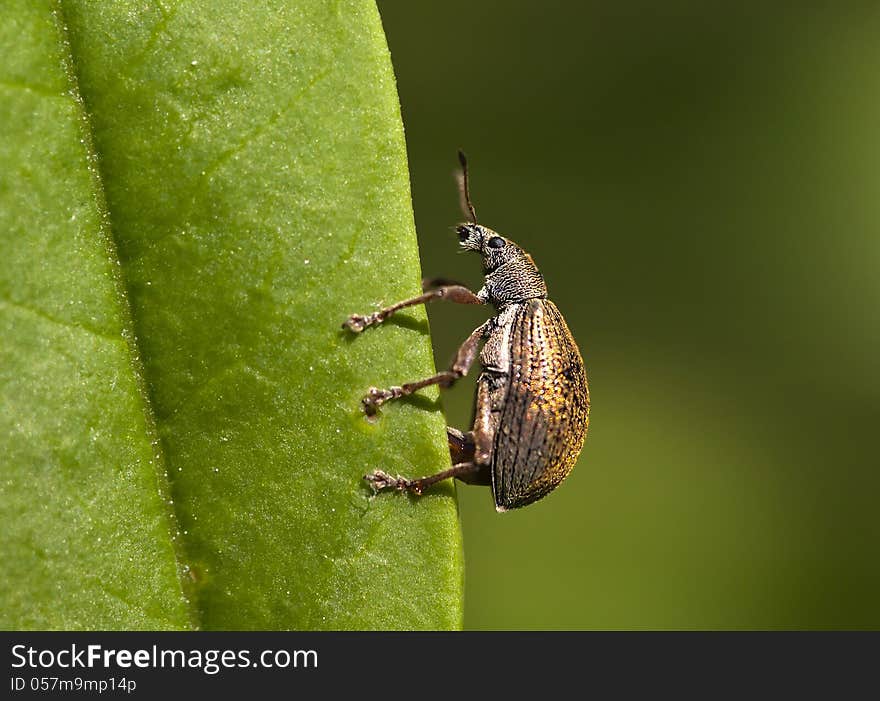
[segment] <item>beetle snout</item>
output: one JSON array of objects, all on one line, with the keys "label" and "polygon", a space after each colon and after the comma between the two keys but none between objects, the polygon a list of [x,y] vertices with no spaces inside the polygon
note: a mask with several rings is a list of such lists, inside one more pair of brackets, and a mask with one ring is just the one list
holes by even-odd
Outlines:
[{"label": "beetle snout", "polygon": [[478,225],[471,223],[461,223],[456,228],[456,232],[458,236],[461,248],[467,250],[479,251],[482,245],[482,229]]}]

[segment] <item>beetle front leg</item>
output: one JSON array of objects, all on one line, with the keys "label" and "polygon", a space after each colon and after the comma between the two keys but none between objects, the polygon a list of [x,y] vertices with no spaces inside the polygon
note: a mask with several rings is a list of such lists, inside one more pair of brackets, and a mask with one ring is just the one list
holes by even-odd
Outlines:
[{"label": "beetle front leg", "polygon": [[456,357],[449,369],[424,379],[385,389],[371,388],[362,401],[365,413],[370,416],[375,415],[381,405],[388,401],[409,395],[422,388],[433,385],[439,385],[443,387],[449,387],[458,379],[466,375],[475,360],[478,350],[479,344],[483,337],[485,324],[477,328],[465,341],[458,350]]},{"label": "beetle front leg", "polygon": [[381,323],[398,311],[405,308],[422,304],[438,299],[442,299],[461,304],[485,304],[483,300],[466,287],[459,285],[442,285],[433,289],[428,290],[417,296],[397,303],[367,315],[351,314],[342,326],[355,333],[359,333],[369,326]]}]

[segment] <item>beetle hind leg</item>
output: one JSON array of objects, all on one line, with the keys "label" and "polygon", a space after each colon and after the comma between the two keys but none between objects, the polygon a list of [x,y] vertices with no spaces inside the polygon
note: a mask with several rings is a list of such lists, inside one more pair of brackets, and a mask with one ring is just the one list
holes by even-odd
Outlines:
[{"label": "beetle hind leg", "polygon": [[420,495],[427,487],[449,478],[456,478],[468,484],[484,486],[491,485],[491,473],[488,465],[479,465],[473,460],[476,448],[473,432],[465,433],[452,427],[447,427],[447,432],[450,455],[453,465],[449,468],[433,475],[413,480],[399,476],[393,476],[381,470],[377,470],[364,477],[376,492],[389,489],[412,492]]},{"label": "beetle hind leg", "polygon": [[475,453],[475,444],[472,432],[465,433],[453,427],[447,426],[447,436],[451,460],[453,464],[472,461]]},{"label": "beetle hind leg", "polygon": [[[447,427],[447,434],[451,460],[453,465],[464,463],[474,462],[476,444],[473,431],[465,433],[452,427]],[[456,475],[457,478],[464,482],[472,485],[491,486],[491,473],[488,465],[478,465],[476,471],[466,472]]]},{"label": "beetle hind leg", "polygon": [[453,477],[472,484],[483,484],[480,472],[486,472],[485,467],[472,462],[462,462],[435,474],[416,479],[408,479],[399,475],[393,476],[381,470],[376,470],[364,477],[376,492],[389,489],[400,491],[406,491],[421,495],[425,489],[436,483]]}]

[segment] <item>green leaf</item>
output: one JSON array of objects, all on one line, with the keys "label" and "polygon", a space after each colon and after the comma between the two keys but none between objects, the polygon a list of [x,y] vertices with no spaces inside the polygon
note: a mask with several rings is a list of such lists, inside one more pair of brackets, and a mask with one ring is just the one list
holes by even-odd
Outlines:
[{"label": "green leaf", "polygon": [[443,628],[461,625],[461,551],[453,489],[441,488],[420,499],[384,494],[375,498],[360,478],[371,468],[422,476],[449,465],[437,394],[387,407],[376,422],[367,422],[358,403],[368,386],[396,384],[434,372],[423,308],[353,339],[339,328],[346,315],[418,293],[420,275],[401,122],[392,70],[377,11],[372,2],[114,2],[3,0],[0,11],[0,162],[0,518],[4,532],[0,547],[0,628]]}]

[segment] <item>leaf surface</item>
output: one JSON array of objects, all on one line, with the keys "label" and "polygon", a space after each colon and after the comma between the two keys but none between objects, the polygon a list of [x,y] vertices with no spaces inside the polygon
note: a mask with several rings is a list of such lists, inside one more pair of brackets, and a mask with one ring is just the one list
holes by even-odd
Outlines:
[{"label": "leaf surface", "polygon": [[9,627],[94,628],[440,628],[460,626],[462,561],[454,494],[447,486],[422,499],[372,494],[360,478],[373,467],[413,475],[428,474],[449,465],[436,393],[386,408],[374,424],[364,418],[358,402],[369,385],[387,386],[430,374],[434,368],[423,309],[353,339],[339,328],[346,315],[418,293],[420,276],[400,115],[387,47],[374,3],[32,2],[4,0],[0,100],[4,170],[0,187],[0,325],[0,450],[3,456],[0,511],[4,528],[0,626]]}]

